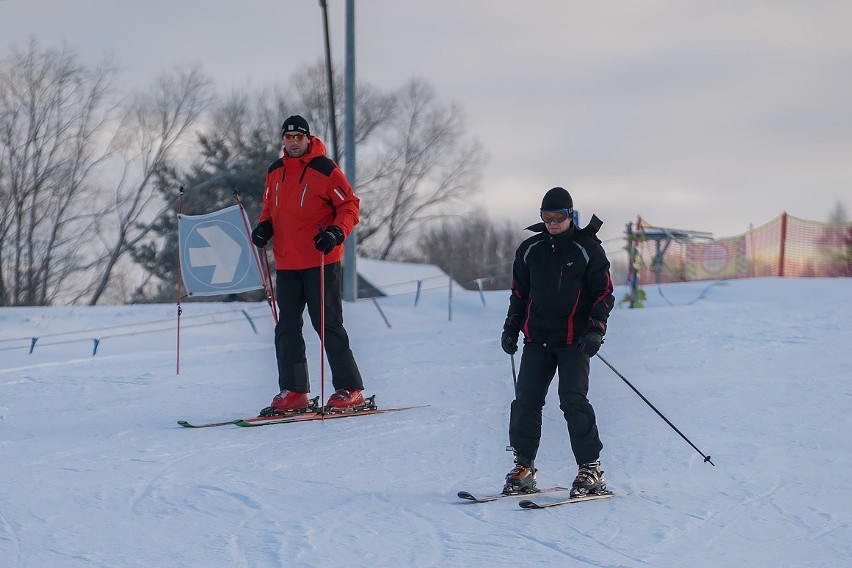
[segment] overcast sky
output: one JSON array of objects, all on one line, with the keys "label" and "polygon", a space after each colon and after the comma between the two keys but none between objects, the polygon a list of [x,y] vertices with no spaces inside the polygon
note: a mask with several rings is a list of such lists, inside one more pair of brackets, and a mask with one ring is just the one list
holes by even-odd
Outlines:
[{"label": "overcast sky", "polygon": [[[826,220],[838,202],[852,210],[852,0],[625,0],[621,1],[529,0],[356,0],[356,71],[358,78],[385,89],[398,88],[415,75],[430,82],[443,102],[457,101],[466,111],[471,134],[481,141],[489,155],[480,202],[494,216],[534,222],[543,193],[557,184],[568,188],[584,220],[593,212],[605,220],[604,238],[616,237],[638,213],[653,224],[730,236],[767,222],[783,211],[802,218]],[[285,81],[293,72],[323,57],[322,11],[317,0],[145,0],[0,0],[0,40],[3,54],[34,36],[44,46],[68,43],[90,64],[110,53],[124,69],[123,80],[141,86],[176,63],[200,63],[222,92],[245,86],[260,87]],[[345,0],[328,0],[334,59],[342,66],[344,59]]]}]

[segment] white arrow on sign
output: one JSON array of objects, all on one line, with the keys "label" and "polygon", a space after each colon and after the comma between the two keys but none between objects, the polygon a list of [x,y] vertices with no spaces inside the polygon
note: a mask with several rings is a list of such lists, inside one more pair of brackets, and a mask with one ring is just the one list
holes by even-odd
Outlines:
[{"label": "white arrow on sign", "polygon": [[242,251],[242,247],[230,237],[219,226],[213,225],[206,227],[200,227],[196,229],[210,246],[201,248],[189,248],[189,255],[190,266],[194,267],[215,266],[212,278],[211,284],[220,284],[229,283],[233,280]]}]

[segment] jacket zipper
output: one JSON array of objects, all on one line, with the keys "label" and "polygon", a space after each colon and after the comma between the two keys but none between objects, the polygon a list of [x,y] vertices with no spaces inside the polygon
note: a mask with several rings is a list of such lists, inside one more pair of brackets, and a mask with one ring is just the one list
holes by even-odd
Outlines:
[{"label": "jacket zipper", "polygon": [[300,202],[300,207],[303,207],[306,193],[308,186],[308,184],[304,184],[306,185],[303,188],[303,189]]}]

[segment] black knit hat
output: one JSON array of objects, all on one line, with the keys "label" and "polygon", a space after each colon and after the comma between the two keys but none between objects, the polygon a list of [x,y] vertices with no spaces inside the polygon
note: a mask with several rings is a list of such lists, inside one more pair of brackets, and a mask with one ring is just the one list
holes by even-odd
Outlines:
[{"label": "black knit hat", "polygon": [[561,187],[554,187],[547,192],[544,197],[541,204],[541,210],[545,211],[549,210],[572,209],[573,207],[573,201],[568,191]]},{"label": "black knit hat", "polygon": [[301,115],[294,115],[289,117],[283,122],[281,135],[289,133],[301,133],[307,136],[310,136],[309,124]]}]

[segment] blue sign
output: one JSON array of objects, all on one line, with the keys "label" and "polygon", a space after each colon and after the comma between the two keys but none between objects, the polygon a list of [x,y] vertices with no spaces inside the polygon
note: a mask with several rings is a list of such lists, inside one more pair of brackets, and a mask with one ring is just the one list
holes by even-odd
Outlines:
[{"label": "blue sign", "polygon": [[179,214],[179,252],[182,280],[189,295],[214,295],[238,293],[263,288],[263,280],[247,229],[247,222],[241,208],[236,205],[210,214],[195,216]]}]

